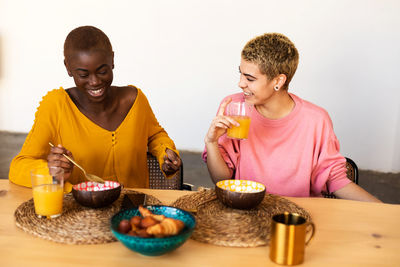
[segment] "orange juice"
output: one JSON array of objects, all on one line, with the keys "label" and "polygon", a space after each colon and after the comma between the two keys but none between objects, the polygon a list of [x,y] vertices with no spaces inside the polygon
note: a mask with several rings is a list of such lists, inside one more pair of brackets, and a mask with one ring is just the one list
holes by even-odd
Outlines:
[{"label": "orange juice", "polygon": [[33,193],[34,205],[36,214],[49,217],[55,215],[59,215],[62,213],[63,195],[63,186],[59,184],[45,184],[33,187]]},{"label": "orange juice", "polygon": [[231,116],[231,118],[232,118],[240,124],[239,126],[233,126],[232,124],[231,128],[228,128],[227,131],[227,136],[231,138],[240,139],[247,139],[250,125],[250,121],[251,121],[250,117],[246,116]]}]

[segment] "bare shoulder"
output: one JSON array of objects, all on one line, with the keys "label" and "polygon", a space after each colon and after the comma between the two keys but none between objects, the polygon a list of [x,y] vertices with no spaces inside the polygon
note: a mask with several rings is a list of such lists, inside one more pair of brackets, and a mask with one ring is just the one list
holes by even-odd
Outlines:
[{"label": "bare shoulder", "polygon": [[136,87],[132,86],[124,86],[122,87],[118,87],[118,93],[120,101],[121,104],[126,107],[131,107],[137,98],[138,90]]},{"label": "bare shoulder", "polygon": [[122,87],[118,87],[119,94],[121,98],[121,100],[128,101],[132,101],[133,103],[136,98],[138,93],[138,89],[136,87],[132,86],[124,86]]}]

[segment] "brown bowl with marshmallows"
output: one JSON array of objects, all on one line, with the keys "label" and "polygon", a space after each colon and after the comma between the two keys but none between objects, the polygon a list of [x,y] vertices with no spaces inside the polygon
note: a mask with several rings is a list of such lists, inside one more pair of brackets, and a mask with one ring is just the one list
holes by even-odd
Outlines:
[{"label": "brown bowl with marshmallows", "polygon": [[229,207],[237,209],[250,209],[254,208],[260,204],[264,198],[266,190],[265,186],[261,183],[253,181],[247,180],[234,180],[230,179],[228,180],[224,180],[217,182],[215,188],[216,194],[219,200],[224,204]]}]

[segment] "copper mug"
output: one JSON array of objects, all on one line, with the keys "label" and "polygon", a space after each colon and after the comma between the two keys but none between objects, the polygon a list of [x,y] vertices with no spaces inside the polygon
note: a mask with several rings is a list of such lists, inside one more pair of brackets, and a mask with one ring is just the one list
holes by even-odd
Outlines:
[{"label": "copper mug", "polygon": [[[270,245],[270,258],[273,262],[284,265],[294,265],[301,264],[304,260],[304,255],[305,247],[313,237],[315,232],[315,225],[311,222],[307,222],[305,218],[296,213],[292,213],[284,212],[286,213],[274,215],[272,219]],[[307,241],[306,240],[306,236],[310,227],[311,227],[311,232]]]}]

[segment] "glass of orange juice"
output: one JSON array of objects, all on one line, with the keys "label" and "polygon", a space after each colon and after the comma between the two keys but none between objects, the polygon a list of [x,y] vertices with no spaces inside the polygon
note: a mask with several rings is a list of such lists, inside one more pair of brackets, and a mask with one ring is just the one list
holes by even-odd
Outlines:
[{"label": "glass of orange juice", "polygon": [[38,168],[31,170],[31,176],[33,197],[35,212],[38,217],[55,218],[62,214],[63,198],[64,174],[64,169],[57,167],[44,168]]},{"label": "glass of orange juice", "polygon": [[247,139],[250,126],[250,122],[251,120],[249,116],[250,106],[244,102],[230,102],[227,107],[225,111],[226,115],[232,118],[240,124],[239,126],[230,125],[232,127],[227,129],[227,135],[229,138],[238,139]]}]

